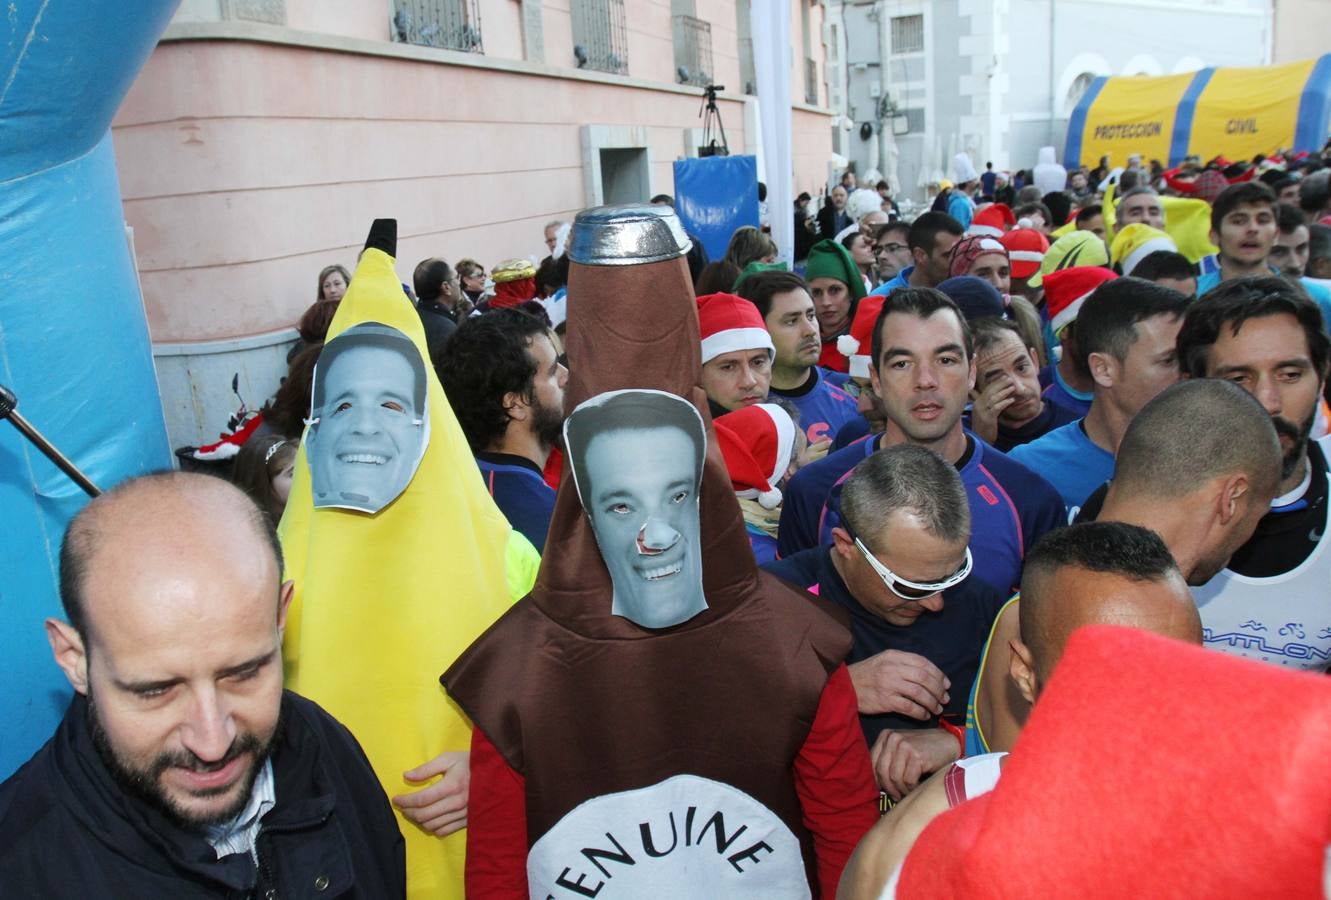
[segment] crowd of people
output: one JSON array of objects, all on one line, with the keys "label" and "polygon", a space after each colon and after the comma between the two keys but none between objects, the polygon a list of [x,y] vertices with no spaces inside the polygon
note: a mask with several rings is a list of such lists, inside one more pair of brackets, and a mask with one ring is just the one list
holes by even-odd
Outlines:
[{"label": "crowd of people", "polygon": [[[973,896],[1021,851],[997,837],[1019,808],[1044,810],[1018,833],[1034,857],[1072,833],[1110,853],[1074,846],[1049,866],[1076,869],[1163,896],[1182,883],[1251,896],[1254,869],[1295,895],[1320,890],[1331,827],[1324,675],[1331,663],[1327,375],[1331,352],[1331,154],[1125,165],[1065,170],[1047,150],[1032,171],[979,173],[963,153],[929,210],[905,221],[882,178],[845,175],[815,213],[800,195],[793,266],[761,227],[739,227],[719,260],[688,240],[664,195],[630,211],[594,210],[545,226],[542,261],[426,258],[398,282],[394,231],[377,222],[356,269],[324,268],[281,385],[238,440],[231,481],[178,473],[137,478],[91,503],[71,523],[59,560],[66,621],[47,621],[53,653],[77,694],[56,737],[0,789],[0,881],[33,896],[72,895],[90,884],[110,896],[685,896]],[[1270,816],[1261,827],[1164,786],[1155,794],[1109,779],[1117,729],[1133,734],[1146,784],[1191,774],[1216,804],[1239,792]],[[1161,832],[1155,821],[1195,814],[1253,840],[1214,836],[1224,854]],[[673,258],[636,258],[635,228],[675,242]],[[1272,751],[1248,782],[1231,775],[1249,740]],[[1010,883],[1057,894],[1082,876],[1042,882],[1023,867]],[[1103,818],[1058,802],[1059,790],[1106,804]],[[1101,733],[1098,769],[1077,766],[1090,729]],[[1174,869],[1138,859],[1178,847]],[[441,748],[424,724],[464,735]],[[1139,694],[1113,695],[1124,665]],[[1030,800],[1048,777],[1053,801]]]}]

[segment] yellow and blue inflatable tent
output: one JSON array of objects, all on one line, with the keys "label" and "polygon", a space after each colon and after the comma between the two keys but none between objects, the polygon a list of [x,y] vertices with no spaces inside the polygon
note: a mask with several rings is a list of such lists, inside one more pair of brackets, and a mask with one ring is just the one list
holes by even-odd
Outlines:
[{"label": "yellow and blue inflatable tent", "polygon": [[1314,60],[1254,68],[1204,68],[1195,72],[1161,77],[1119,76],[1095,78],[1070,117],[1063,160],[1066,166],[1093,165],[1106,154],[1114,165],[1124,165],[1129,155],[1137,152],[1144,160],[1159,159],[1174,167],[1191,155],[1205,160],[1221,155],[1237,160],[1280,150],[1318,152],[1331,131],[1331,53]]}]

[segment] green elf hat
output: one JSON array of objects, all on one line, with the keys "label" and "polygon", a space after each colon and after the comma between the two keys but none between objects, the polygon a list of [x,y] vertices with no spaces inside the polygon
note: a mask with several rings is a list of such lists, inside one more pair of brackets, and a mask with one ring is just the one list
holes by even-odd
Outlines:
[{"label": "green elf hat", "polygon": [[804,276],[806,283],[821,277],[828,277],[836,279],[847,285],[853,299],[857,300],[867,296],[864,281],[857,266],[847,250],[840,243],[825,239],[814,244],[810,250],[807,258]]},{"label": "green elf hat", "polygon": [[763,263],[759,261],[753,261],[746,265],[732,287],[732,291],[737,291],[742,283],[747,279],[756,274],[769,271],[789,271],[788,267],[784,262],[768,263]]}]

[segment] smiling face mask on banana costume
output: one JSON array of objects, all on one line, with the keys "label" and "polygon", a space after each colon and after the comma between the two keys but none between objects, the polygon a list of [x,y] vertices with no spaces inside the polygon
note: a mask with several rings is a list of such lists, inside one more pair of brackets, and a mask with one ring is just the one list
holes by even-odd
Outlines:
[{"label": "smiling face mask on banana costume", "polygon": [[[320,704],[351,730],[364,749],[389,797],[422,788],[403,779],[402,773],[445,752],[469,749],[471,725],[440,687],[437,675],[531,586],[539,560],[530,544],[509,526],[485,489],[463,435],[429,362],[423,328],[394,271],[395,222],[378,220],[330,329],[317,376],[311,425],[307,428],[279,535],[295,593],[283,642],[288,687]],[[462,897],[465,830],[440,840],[398,816],[406,844],[409,897]]]}]

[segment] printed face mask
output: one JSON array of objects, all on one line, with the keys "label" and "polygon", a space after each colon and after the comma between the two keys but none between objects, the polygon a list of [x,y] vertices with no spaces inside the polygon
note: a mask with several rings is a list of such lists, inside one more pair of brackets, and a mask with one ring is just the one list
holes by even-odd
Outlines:
[{"label": "printed face mask", "polygon": [[315,371],[312,412],[306,442],[315,507],[341,507],[375,514],[399,496],[412,480],[428,445],[429,425],[424,363],[415,345],[403,333],[377,323],[364,323],[347,330],[327,345]]},{"label": "printed face mask", "polygon": [[565,425],[565,439],[579,496],[588,515],[613,585],[611,612],[646,628],[659,629],[681,624],[707,608],[702,588],[698,489],[706,437],[700,416],[691,404],[674,395],[655,391],[618,391],[600,395],[578,406]]}]

